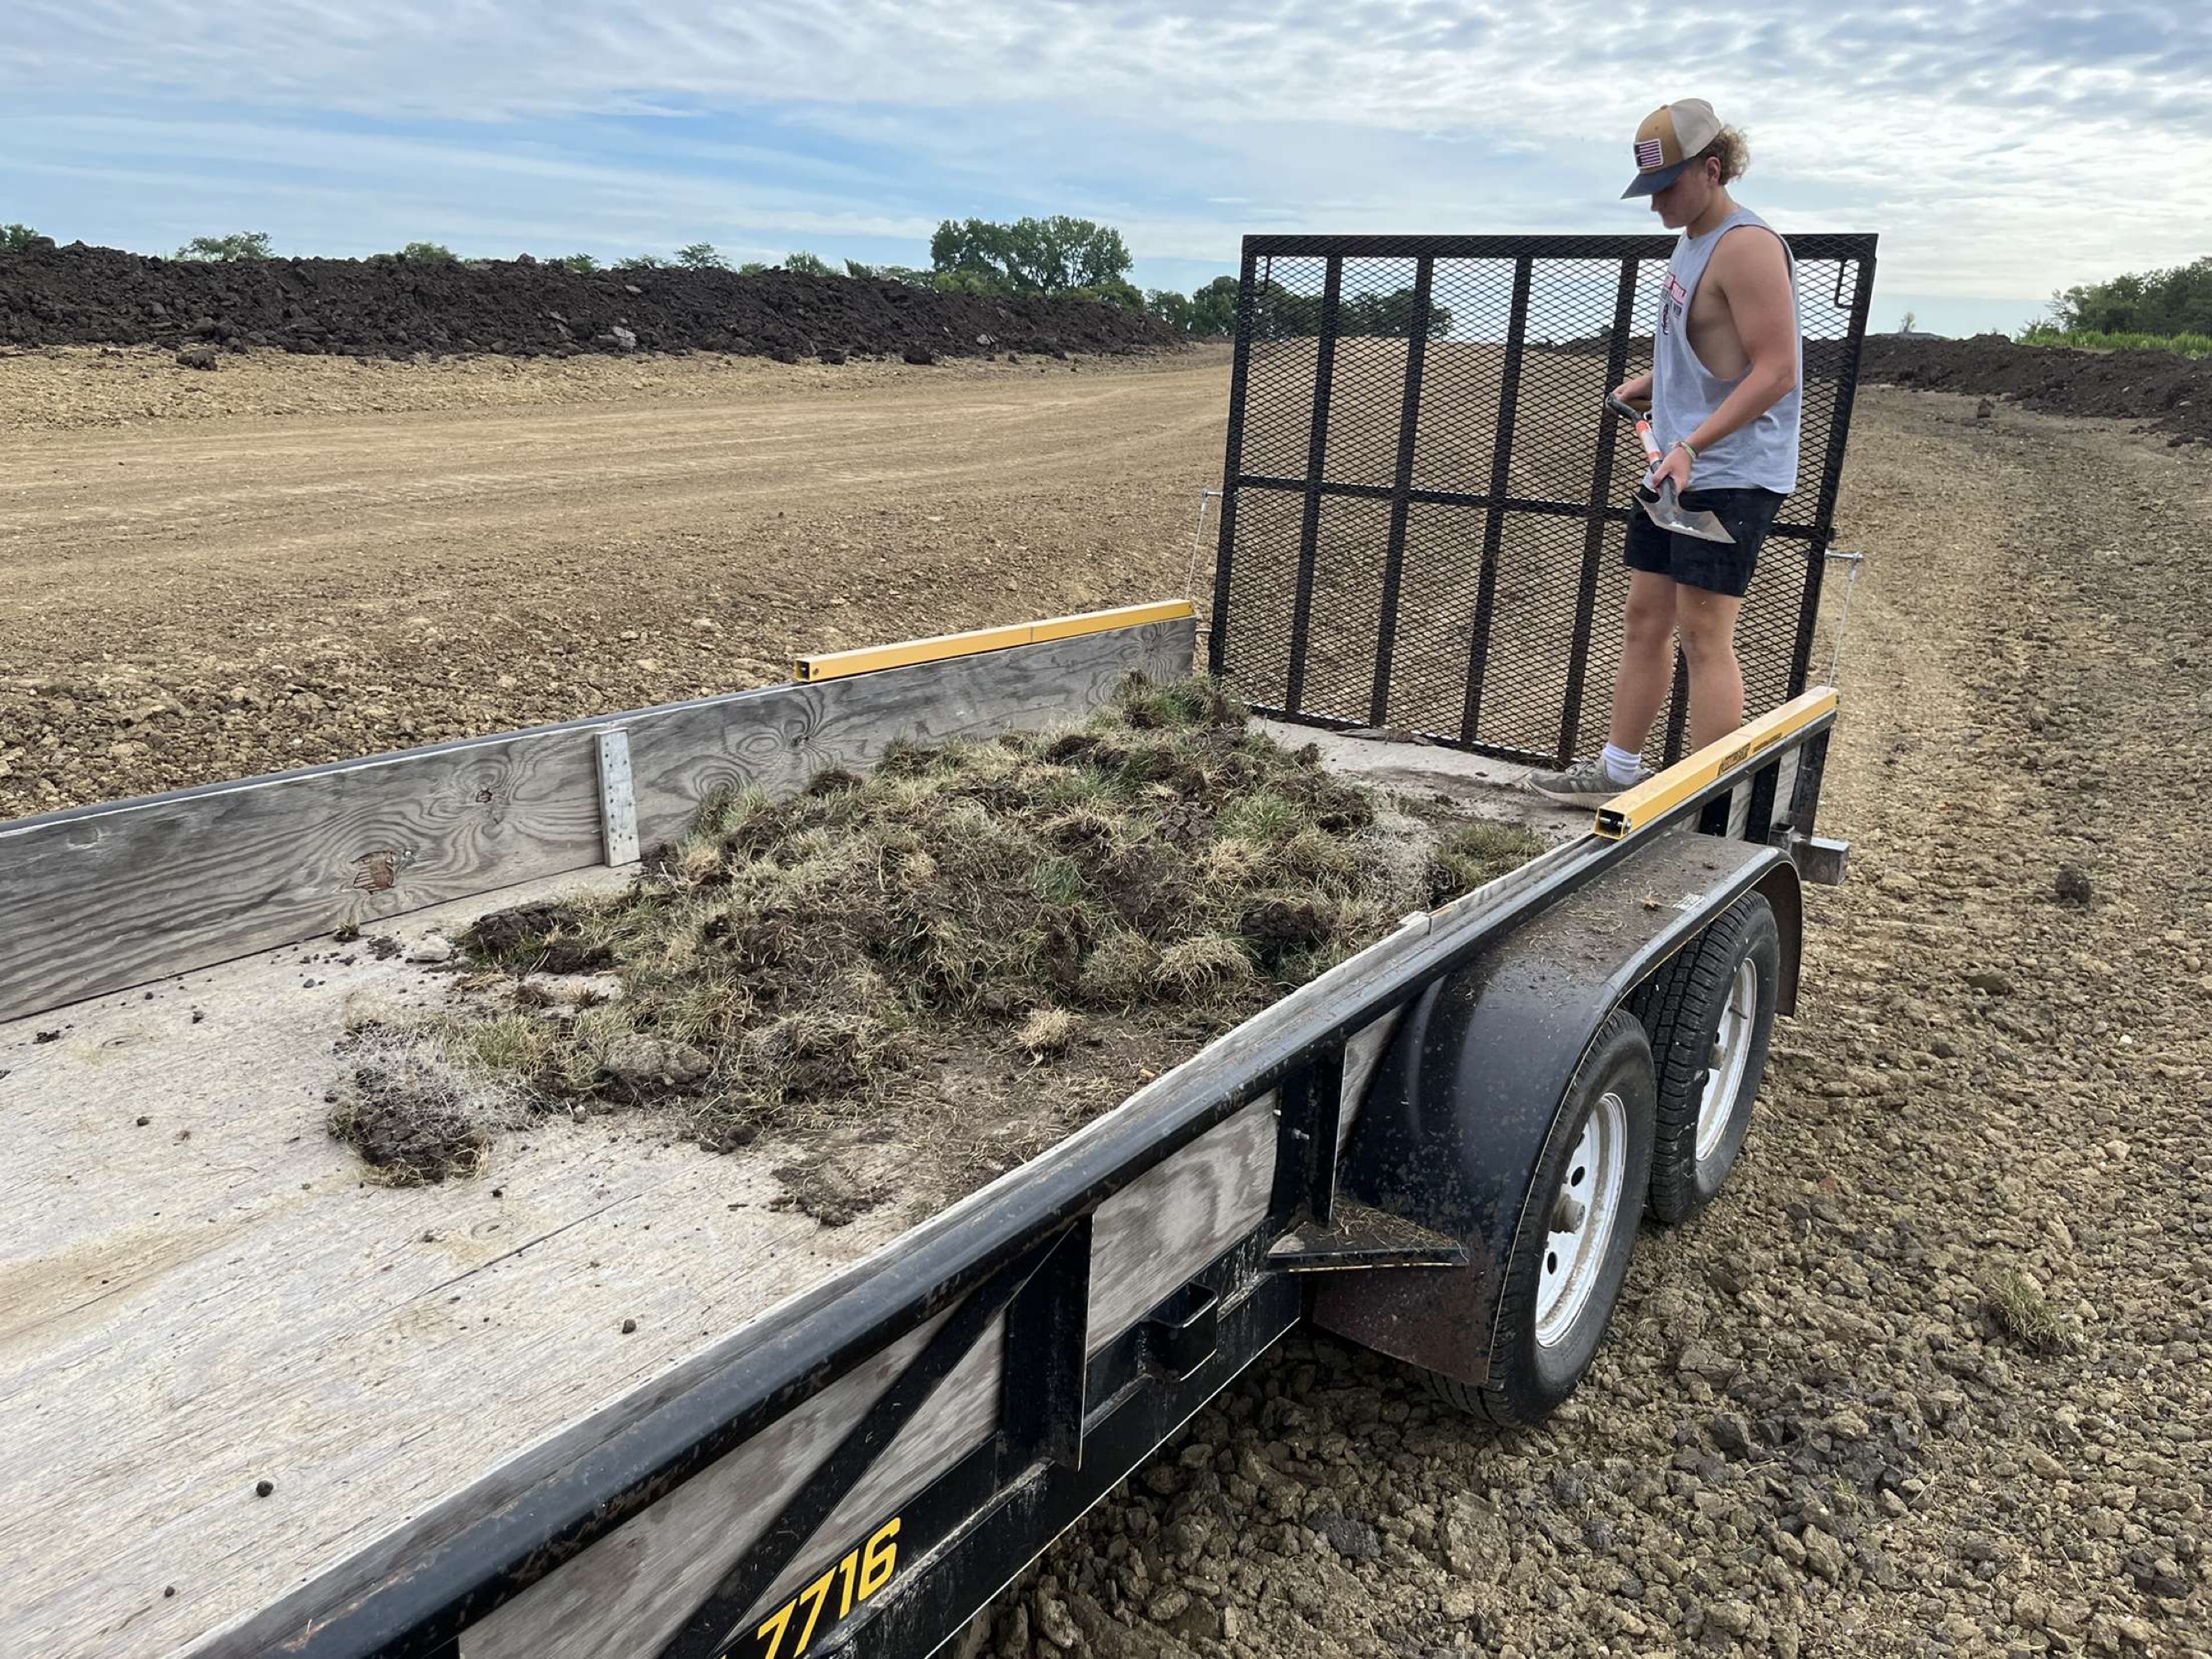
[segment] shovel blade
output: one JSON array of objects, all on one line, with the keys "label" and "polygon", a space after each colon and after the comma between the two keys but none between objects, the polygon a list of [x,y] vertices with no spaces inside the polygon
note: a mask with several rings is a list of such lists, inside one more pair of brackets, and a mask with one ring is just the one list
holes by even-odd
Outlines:
[{"label": "shovel blade", "polygon": [[1680,503],[1671,482],[1664,489],[1651,496],[1638,490],[1638,500],[1650,520],[1662,530],[1715,542],[1733,544],[1734,538],[1711,511],[1686,509]]}]

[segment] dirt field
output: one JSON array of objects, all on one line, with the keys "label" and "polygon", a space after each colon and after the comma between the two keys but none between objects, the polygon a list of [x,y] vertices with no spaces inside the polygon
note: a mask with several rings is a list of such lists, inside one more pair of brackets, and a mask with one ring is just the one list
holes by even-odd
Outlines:
[{"label": "dirt field", "polygon": [[[1852,613],[1825,823],[1858,845],[1852,884],[1812,899],[1803,1017],[1777,1030],[1777,1062],[1731,1193],[1703,1220],[1644,1240],[1610,1342],[1581,1395],[1546,1430],[1497,1439],[1436,1408],[1398,1368],[1311,1340],[1285,1344],[1054,1551],[961,1644],[964,1655],[1940,1654],[2212,1653],[2212,1139],[2211,660],[2201,600],[2212,544],[2212,457],[2121,428],[1878,389],[1863,397],[1838,521],[1875,558]],[[870,370],[870,382],[768,364],[629,363],[534,365],[486,385],[480,367],[283,363],[229,415],[147,419],[135,375],[90,353],[0,362],[0,424],[13,424],[0,542],[0,811],[14,812],[770,679],[786,653],[1152,595],[1182,586],[1195,493],[1218,477],[1226,362]]]}]

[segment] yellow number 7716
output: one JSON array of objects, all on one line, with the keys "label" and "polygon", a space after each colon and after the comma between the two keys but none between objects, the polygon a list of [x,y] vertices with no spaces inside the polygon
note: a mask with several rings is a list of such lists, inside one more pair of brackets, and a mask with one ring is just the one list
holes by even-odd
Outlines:
[{"label": "yellow number 7716", "polygon": [[833,1586],[842,1577],[842,1587],[833,1625],[880,1590],[896,1571],[900,1520],[896,1516],[885,1522],[865,1544],[848,1553],[767,1619],[757,1630],[756,1638],[768,1644],[763,1659],[784,1659],[783,1646],[791,1622],[802,1605],[807,1613],[788,1659],[800,1659],[808,1650]]}]

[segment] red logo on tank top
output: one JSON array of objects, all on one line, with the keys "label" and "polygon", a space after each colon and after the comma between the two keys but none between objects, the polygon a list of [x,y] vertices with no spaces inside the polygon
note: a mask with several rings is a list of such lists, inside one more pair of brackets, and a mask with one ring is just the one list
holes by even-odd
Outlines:
[{"label": "red logo on tank top", "polygon": [[1671,333],[1674,319],[1686,307],[1690,294],[1670,269],[1667,277],[1662,303],[1662,331]]}]

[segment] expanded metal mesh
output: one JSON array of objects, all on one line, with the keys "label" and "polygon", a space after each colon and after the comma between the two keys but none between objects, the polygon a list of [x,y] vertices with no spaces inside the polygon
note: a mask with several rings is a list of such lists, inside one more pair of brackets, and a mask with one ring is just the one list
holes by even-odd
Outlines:
[{"label": "expanded metal mesh", "polygon": [[[1246,239],[1210,648],[1212,665],[1261,708],[1324,726],[1400,727],[1477,751],[1556,766],[1603,743],[1628,586],[1620,553],[1642,460],[1632,432],[1602,407],[1606,391],[1648,367],[1671,241],[1668,238],[1267,238]],[[1873,236],[1789,237],[1796,264],[1804,365],[1801,484],[1780,510],[1747,597],[1737,636],[1750,717],[1803,690],[1873,273]],[[1654,762],[1677,759],[1684,744],[1685,688],[1679,672],[1674,700],[1650,741]]]}]

